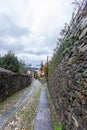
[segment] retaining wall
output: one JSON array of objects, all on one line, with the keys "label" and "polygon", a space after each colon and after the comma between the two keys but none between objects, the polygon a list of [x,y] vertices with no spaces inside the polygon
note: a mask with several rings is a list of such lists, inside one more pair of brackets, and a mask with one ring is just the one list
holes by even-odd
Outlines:
[{"label": "retaining wall", "polygon": [[4,100],[6,98],[19,90],[20,90],[30,85],[32,81],[31,76],[27,75],[23,75],[17,74],[7,71],[8,72],[2,71],[0,71],[0,101]]},{"label": "retaining wall", "polygon": [[[74,24],[71,30],[69,35],[73,35],[73,30],[74,30],[75,28],[76,32],[74,32],[74,35],[80,28],[80,31],[79,40],[73,43],[68,52],[64,57],[62,61],[59,63],[58,64],[54,70],[53,73],[48,76],[48,86],[50,94],[56,110],[58,119],[57,122],[62,122],[63,126],[63,130],[87,130],[87,3],[86,3],[83,10],[77,16],[79,21],[80,18],[80,22],[79,27],[77,31],[76,28],[75,26],[77,26],[78,26],[78,22],[77,25],[76,25],[76,21],[74,26]],[[83,11],[86,12],[84,15],[82,15]],[[86,0],[84,1],[87,2]]]}]

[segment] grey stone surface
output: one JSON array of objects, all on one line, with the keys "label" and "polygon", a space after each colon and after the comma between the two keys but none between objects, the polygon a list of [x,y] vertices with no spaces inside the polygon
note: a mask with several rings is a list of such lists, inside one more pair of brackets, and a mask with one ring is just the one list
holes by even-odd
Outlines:
[{"label": "grey stone surface", "polygon": [[8,70],[0,67],[0,72],[12,73],[14,73],[10,70]]},{"label": "grey stone surface", "polygon": [[83,38],[87,33],[87,28],[85,28],[79,37],[79,39]]},{"label": "grey stone surface", "polygon": [[45,88],[42,86],[42,91],[40,99],[38,111],[35,124],[34,130],[53,130],[53,127],[51,119],[50,110],[48,103],[46,92]]},{"label": "grey stone surface", "polygon": [[85,45],[79,49],[79,52],[83,52],[87,51],[87,45]]}]

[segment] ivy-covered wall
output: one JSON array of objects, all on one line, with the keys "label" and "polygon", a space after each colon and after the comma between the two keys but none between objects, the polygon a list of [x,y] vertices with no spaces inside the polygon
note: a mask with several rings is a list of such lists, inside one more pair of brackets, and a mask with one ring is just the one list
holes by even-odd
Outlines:
[{"label": "ivy-covered wall", "polygon": [[63,39],[61,42],[60,48],[57,50],[51,62],[49,67],[48,86],[49,92],[56,110],[57,116],[58,117],[56,122],[61,122],[63,126],[63,130],[87,130],[87,0],[85,0],[84,8],[81,11],[81,8],[75,19],[71,28],[68,33]]},{"label": "ivy-covered wall", "polygon": [[31,76],[27,75],[22,75],[14,73],[11,72],[7,70],[1,69],[3,71],[0,71],[0,101],[1,101],[5,99],[9,96],[13,94],[19,90],[20,90],[30,85],[32,81]]}]

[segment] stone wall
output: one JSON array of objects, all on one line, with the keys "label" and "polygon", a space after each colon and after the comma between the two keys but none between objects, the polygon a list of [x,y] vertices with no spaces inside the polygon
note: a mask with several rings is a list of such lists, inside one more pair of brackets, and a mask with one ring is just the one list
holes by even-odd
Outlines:
[{"label": "stone wall", "polygon": [[[58,64],[52,73],[48,77],[48,86],[51,97],[53,101],[58,118],[57,122],[59,122],[60,121],[63,125],[63,130],[87,130],[87,3],[86,3],[82,12],[79,13],[82,13],[86,11],[85,15],[79,15],[80,23],[79,29],[81,30],[79,37],[79,40],[73,43],[68,52],[63,58],[63,60],[59,63]],[[73,27],[70,33],[70,35],[72,35],[74,28],[77,29],[73,26]],[[77,25],[78,27],[78,22]],[[84,22],[81,22],[82,21]]]},{"label": "stone wall", "polygon": [[5,99],[9,96],[18,91],[19,90],[20,90],[30,85],[32,80],[31,81],[31,76],[27,75],[22,75],[14,73],[4,69],[1,69],[0,74],[0,101],[4,100]]}]

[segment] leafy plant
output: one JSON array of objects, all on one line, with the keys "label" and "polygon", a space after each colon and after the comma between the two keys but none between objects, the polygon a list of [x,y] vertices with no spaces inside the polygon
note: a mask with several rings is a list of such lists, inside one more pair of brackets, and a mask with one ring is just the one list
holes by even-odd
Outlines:
[{"label": "leafy plant", "polygon": [[83,74],[86,74],[87,72],[87,70],[84,70]]},{"label": "leafy plant", "polygon": [[49,67],[49,74],[52,73],[56,66],[61,62],[65,55],[69,53],[70,49],[71,49],[73,44],[77,41],[79,40],[78,34],[74,34],[76,35],[70,36],[69,35],[65,36],[62,40],[61,38],[60,44],[57,45],[59,46],[56,50],[56,52],[54,52],[53,57],[51,63]]},{"label": "leafy plant", "polygon": [[57,125],[54,125],[54,130],[62,130],[63,128],[62,124],[63,123],[59,122],[57,127]]},{"label": "leafy plant", "polygon": [[81,84],[81,80],[79,78],[77,81],[78,84]]}]

